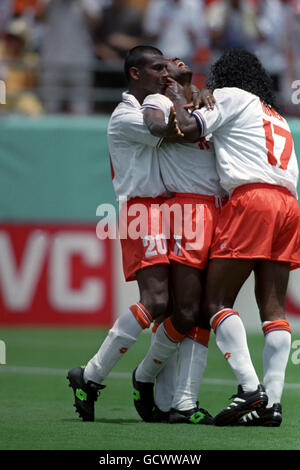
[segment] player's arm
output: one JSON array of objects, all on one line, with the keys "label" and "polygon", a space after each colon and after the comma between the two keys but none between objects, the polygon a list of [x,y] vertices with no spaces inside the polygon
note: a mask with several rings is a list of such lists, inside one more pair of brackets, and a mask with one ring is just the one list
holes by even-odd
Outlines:
[{"label": "player's arm", "polygon": [[179,129],[176,129],[176,117],[174,112],[170,114],[169,121],[167,127],[163,122],[161,125],[162,127],[159,133],[158,125],[157,123],[156,134],[151,133],[145,121],[144,115],[145,109],[143,113],[136,113],[135,110],[127,110],[117,116],[116,115],[109,128],[109,133],[112,135],[119,135],[126,140],[152,147],[158,148],[164,140],[166,133],[180,133]]},{"label": "player's arm", "polygon": [[173,81],[167,89],[166,94],[173,103],[176,114],[177,122],[186,139],[191,142],[195,142],[200,138],[217,131],[234,118],[246,107],[248,102],[243,92],[235,91],[230,88],[225,88],[214,90],[215,104],[213,110],[206,107],[199,109],[195,109],[189,114],[184,107],[185,103],[184,90],[178,83]]},{"label": "player's arm", "polygon": [[193,114],[189,113],[186,107],[187,106],[184,88],[177,82],[172,79],[166,91],[166,95],[174,104],[177,120],[179,126],[185,137],[185,140],[189,142],[194,142],[198,140],[202,137],[203,129],[199,126],[198,121]]},{"label": "player's arm", "polygon": [[216,102],[213,93],[207,88],[202,89],[198,89],[195,85],[191,84],[190,86],[191,92],[191,102],[184,105],[185,109],[198,109],[202,107],[206,107],[208,109],[214,109],[215,104]]},{"label": "player's arm", "polygon": [[168,122],[165,121],[165,117],[163,111],[159,109],[149,108],[144,108],[144,119],[145,123],[149,130],[151,134],[158,137],[173,138],[179,137],[183,137],[183,134],[178,126],[175,112],[174,107],[171,108],[168,120]]}]

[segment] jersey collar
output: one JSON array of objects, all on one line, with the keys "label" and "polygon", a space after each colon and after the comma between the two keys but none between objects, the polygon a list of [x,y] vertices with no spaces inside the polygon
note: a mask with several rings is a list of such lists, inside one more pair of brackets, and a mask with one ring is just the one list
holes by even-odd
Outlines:
[{"label": "jersey collar", "polygon": [[141,106],[137,99],[131,94],[127,91],[122,93],[122,101],[125,103],[129,104],[134,107],[140,109],[141,107]]}]

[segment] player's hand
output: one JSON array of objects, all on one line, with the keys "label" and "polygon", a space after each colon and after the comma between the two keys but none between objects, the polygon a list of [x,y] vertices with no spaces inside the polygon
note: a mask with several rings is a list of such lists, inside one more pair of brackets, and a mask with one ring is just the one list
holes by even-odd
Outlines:
[{"label": "player's hand", "polygon": [[194,85],[192,91],[192,103],[188,103],[185,107],[187,109],[191,108],[196,109],[198,109],[204,106],[208,109],[214,109],[215,102],[216,102],[214,97],[212,93],[209,89],[205,88],[201,90],[197,89]]},{"label": "player's hand", "polygon": [[184,88],[179,83],[172,79],[173,78],[168,77],[167,82],[167,86],[165,94],[171,101],[175,101],[180,99],[184,99],[185,101],[185,95]]},{"label": "player's hand", "polygon": [[176,113],[174,107],[171,107],[169,117],[167,129],[167,137],[184,137],[184,135],[180,129],[176,118]]}]

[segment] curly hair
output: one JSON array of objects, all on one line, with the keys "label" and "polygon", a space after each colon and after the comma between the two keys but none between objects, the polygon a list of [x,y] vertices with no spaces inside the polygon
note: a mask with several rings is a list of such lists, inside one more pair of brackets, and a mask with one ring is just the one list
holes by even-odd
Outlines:
[{"label": "curly hair", "polygon": [[227,49],[222,55],[212,66],[208,78],[207,87],[212,90],[225,87],[236,87],[249,92],[257,96],[267,105],[279,111],[279,108],[276,99],[272,80],[256,56],[250,52],[244,49]]}]

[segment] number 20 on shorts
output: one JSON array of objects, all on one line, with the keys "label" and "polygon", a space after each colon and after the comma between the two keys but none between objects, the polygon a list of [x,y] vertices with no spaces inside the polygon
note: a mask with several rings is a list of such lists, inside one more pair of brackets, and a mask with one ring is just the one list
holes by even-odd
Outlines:
[{"label": "number 20 on shorts", "polygon": [[153,235],[149,235],[143,238],[143,245],[146,249],[145,253],[145,257],[147,258],[159,255],[163,255],[167,253],[167,245],[165,237],[163,234],[159,234],[154,236]]}]

